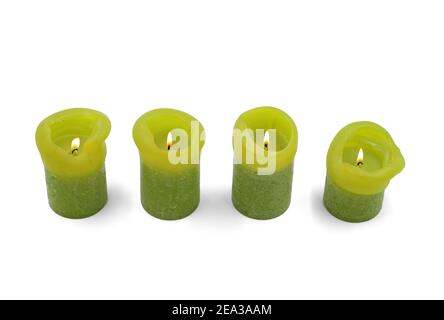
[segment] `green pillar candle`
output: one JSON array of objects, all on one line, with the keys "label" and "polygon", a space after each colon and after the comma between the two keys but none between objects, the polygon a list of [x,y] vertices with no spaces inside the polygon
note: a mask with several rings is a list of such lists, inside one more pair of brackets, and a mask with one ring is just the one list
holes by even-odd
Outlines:
[{"label": "green pillar candle", "polygon": [[203,126],[192,116],[179,110],[169,109],[156,109],[145,114],[138,119],[133,130],[133,138],[139,150],[141,163],[141,201],[145,210],[153,216],[165,220],[176,220],[184,218],[191,214],[198,207],[200,199],[200,153],[204,143],[205,134]]},{"label": "green pillar candle", "polygon": [[[232,194],[232,201],[235,208],[247,217],[263,220],[275,218],[284,213],[290,205],[292,188],[294,158],[297,150],[298,140],[298,132],[295,124],[291,117],[281,110],[271,107],[259,107],[243,113],[235,123],[233,143],[235,160],[233,171]],[[259,161],[259,154],[263,154],[263,161]],[[262,171],[267,165],[270,170]]]},{"label": "green pillar candle", "polygon": [[327,175],[324,194],[324,205],[331,214],[341,220],[349,222],[365,222],[377,216],[382,207],[385,190],[392,178],[402,171],[405,165],[403,156],[390,135],[383,127],[371,122],[356,122],[345,127],[335,137],[329,149],[327,159]]},{"label": "green pillar candle", "polygon": [[106,148],[105,141],[111,129],[110,120],[103,114],[94,110],[77,108],[62,111],[52,115],[41,122],[37,129],[36,136],[36,142],[42,158],[45,168],[47,191],[50,207],[58,214],[67,218],[77,219],[89,217],[100,211],[105,205],[107,201],[107,190],[105,168]]}]

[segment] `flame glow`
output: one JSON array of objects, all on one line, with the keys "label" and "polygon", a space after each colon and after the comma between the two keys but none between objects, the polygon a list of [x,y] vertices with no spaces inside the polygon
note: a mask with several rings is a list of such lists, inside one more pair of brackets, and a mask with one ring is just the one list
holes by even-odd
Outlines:
[{"label": "flame glow", "polygon": [[169,132],[167,138],[167,149],[170,150],[172,145],[173,140],[171,132]]},{"label": "flame glow", "polygon": [[363,166],[364,164],[364,152],[362,148],[360,148],[357,158],[356,163],[357,166]]},{"label": "flame glow", "polygon": [[270,140],[269,134],[268,130],[266,130],[264,136],[264,148],[267,149],[268,149],[269,144]]},{"label": "flame glow", "polygon": [[78,152],[80,147],[80,138],[76,138],[72,140],[71,147],[71,152],[73,155],[77,155]]}]

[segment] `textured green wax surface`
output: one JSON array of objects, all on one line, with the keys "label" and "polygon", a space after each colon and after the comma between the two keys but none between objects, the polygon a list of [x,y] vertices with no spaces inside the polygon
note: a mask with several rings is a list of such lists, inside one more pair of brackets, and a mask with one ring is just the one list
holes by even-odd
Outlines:
[{"label": "textured green wax surface", "polygon": [[165,220],[178,220],[186,217],[195,211],[199,204],[200,198],[200,169],[199,165],[190,165],[190,170],[185,170],[179,173],[173,172],[168,173],[155,170],[148,166],[142,163],[141,166],[141,199],[144,209],[154,217]]},{"label": "textured green wax surface", "polygon": [[107,188],[105,167],[90,175],[83,177],[61,177],[53,174],[46,170],[46,178],[47,190],[50,207],[58,214],[64,217],[74,219],[82,219],[93,215],[100,211],[107,203]]},{"label": "textured green wax surface", "polygon": [[289,166],[271,175],[260,175],[240,164],[235,164],[233,171],[232,200],[234,207],[240,212],[246,216],[251,218],[263,220],[275,218],[283,214],[288,208],[290,204],[292,187],[293,173],[293,162]]},{"label": "textured green wax surface", "polygon": [[383,204],[384,192],[371,195],[361,195],[352,193],[341,188],[336,185],[327,177],[325,186],[324,197],[324,204],[326,208],[332,215],[341,220],[354,223],[363,222],[370,220],[377,216],[381,209]]}]

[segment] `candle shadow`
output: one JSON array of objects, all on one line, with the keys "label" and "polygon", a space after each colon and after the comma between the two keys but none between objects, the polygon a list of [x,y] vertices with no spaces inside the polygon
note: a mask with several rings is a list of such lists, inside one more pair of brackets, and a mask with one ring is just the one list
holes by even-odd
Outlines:
[{"label": "candle shadow", "polygon": [[243,216],[233,207],[231,199],[231,190],[223,189],[217,189],[213,190],[207,190],[202,192],[200,204],[197,210],[191,217],[196,221],[204,222],[213,225],[230,225],[237,224],[243,220]]}]

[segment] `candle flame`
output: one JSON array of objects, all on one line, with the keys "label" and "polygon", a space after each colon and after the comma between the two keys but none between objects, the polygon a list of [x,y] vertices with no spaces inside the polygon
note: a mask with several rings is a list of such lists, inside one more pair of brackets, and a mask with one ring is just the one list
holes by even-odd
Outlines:
[{"label": "candle flame", "polygon": [[73,155],[77,155],[78,152],[80,147],[80,138],[76,138],[72,140],[71,147],[71,152]]},{"label": "candle flame", "polygon": [[357,158],[356,163],[357,167],[358,165],[359,167],[364,165],[364,152],[362,148],[360,148]]},{"label": "candle flame", "polygon": [[173,140],[171,132],[169,132],[167,138],[167,149],[170,150],[173,143]]},{"label": "candle flame", "polygon": [[268,130],[266,130],[264,136],[264,148],[267,149],[268,149],[269,144],[270,140],[269,134]]}]

